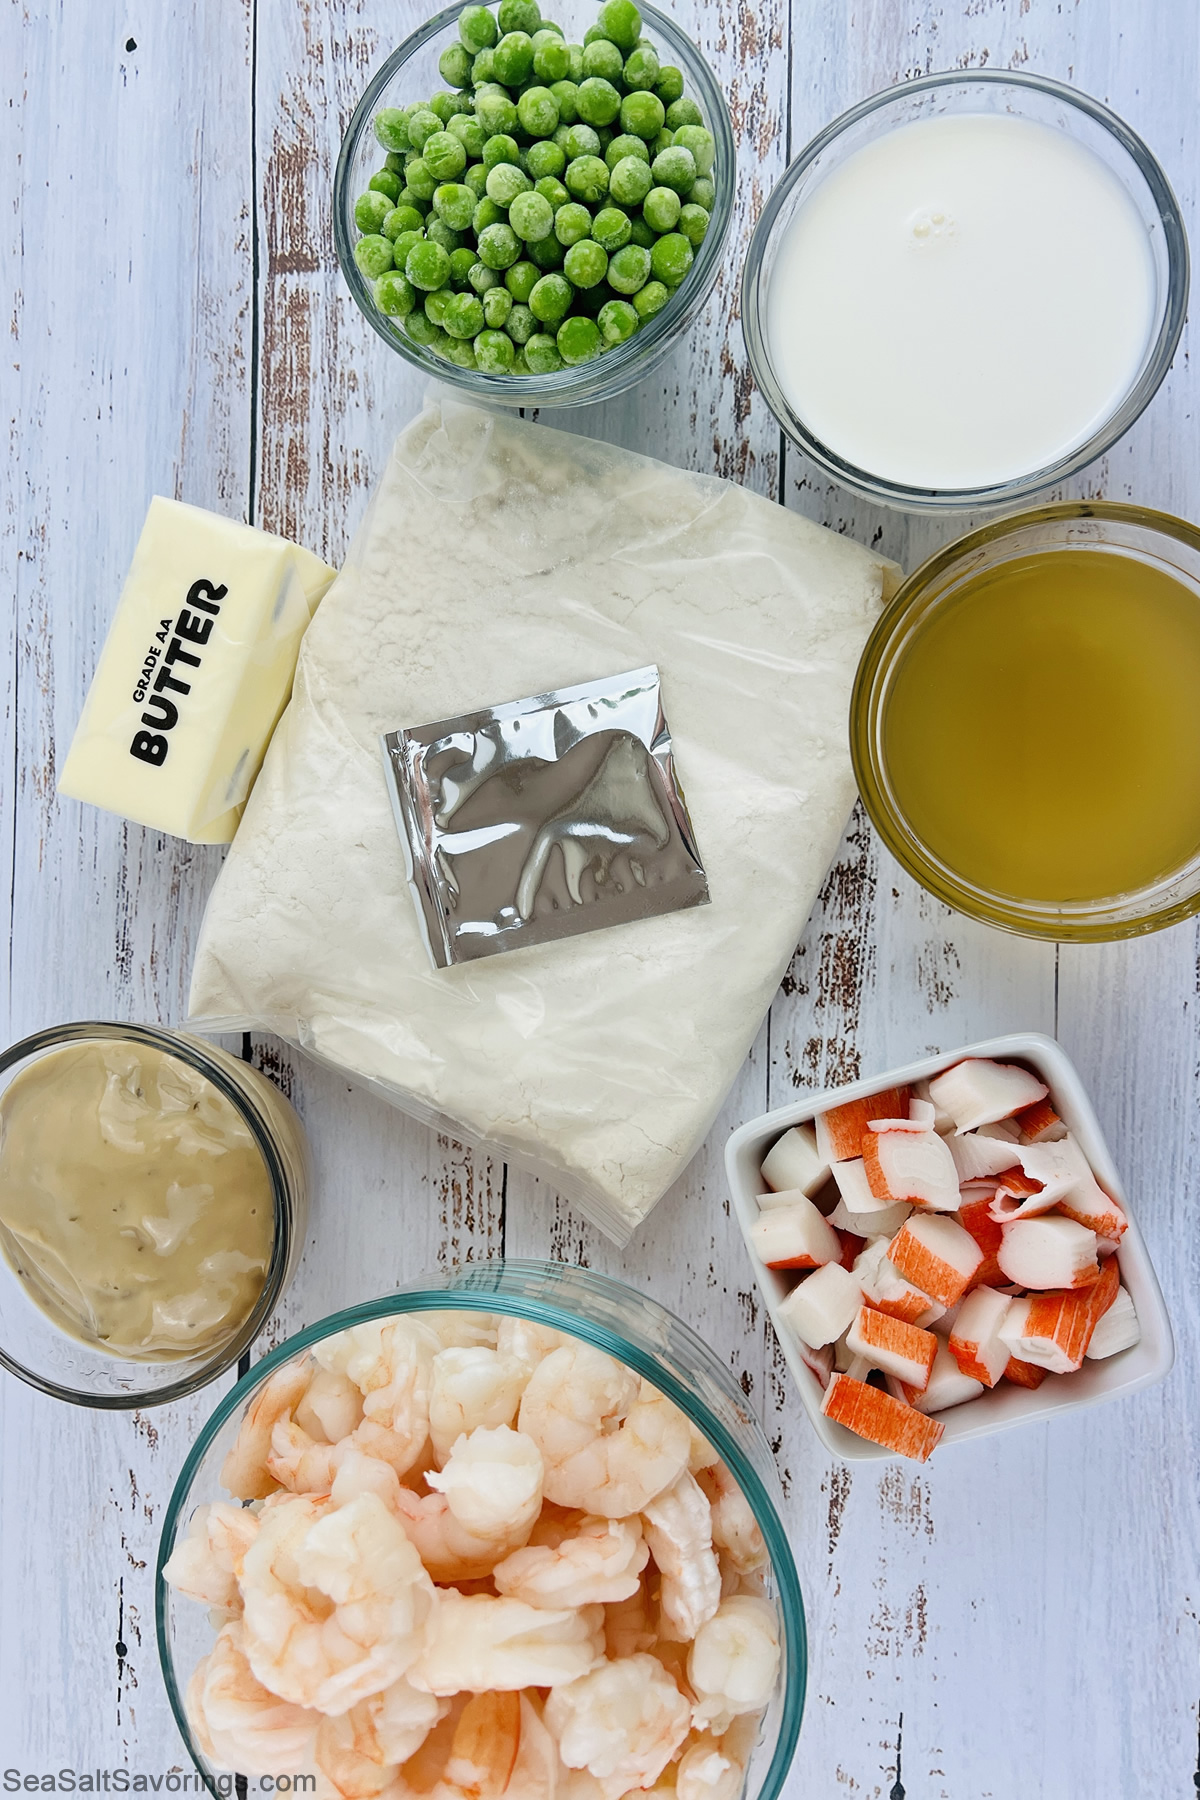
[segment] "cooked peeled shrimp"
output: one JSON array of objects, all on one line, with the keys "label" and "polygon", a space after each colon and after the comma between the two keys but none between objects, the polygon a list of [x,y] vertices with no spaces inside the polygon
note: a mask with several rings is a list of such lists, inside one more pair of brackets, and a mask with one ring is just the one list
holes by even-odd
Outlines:
[{"label": "cooked peeled shrimp", "polygon": [[724,1463],[719,1460],[700,1474],[700,1485],[710,1500],[712,1512],[712,1540],[724,1552],[742,1574],[751,1574],[765,1567],[768,1560],[766,1544],[752,1511],[741,1489]]},{"label": "cooked peeled shrimp", "polygon": [[317,1366],[293,1414],[296,1424],[315,1442],[337,1443],[354,1432],[363,1418],[363,1395],[347,1375]]},{"label": "cooked peeled shrimp", "polygon": [[579,1341],[555,1329],[519,1317],[503,1316],[498,1321],[495,1344],[499,1353],[513,1357],[522,1362],[530,1374],[553,1350]]},{"label": "cooked peeled shrimp", "polygon": [[434,1357],[429,1410],[430,1436],[438,1463],[444,1462],[457,1439],[481,1426],[492,1428],[514,1423],[529,1371],[523,1360],[485,1346],[450,1347]]},{"label": "cooked peeled shrimp", "polygon": [[675,1784],[678,1800],[739,1800],[750,1754],[757,1740],[761,1719],[760,1714],[746,1714],[735,1719],[727,1731],[717,1739],[708,1733],[699,1734],[686,1748],[677,1767]]},{"label": "cooked peeled shrimp", "polygon": [[257,1680],[244,1654],[242,1626],[237,1620],[224,1625],[208,1655],[197,1665],[186,1692],[185,1709],[202,1749],[218,1767],[253,1774],[291,1774],[301,1770],[320,1719],[316,1713],[277,1697]]},{"label": "cooked peeled shrimp", "polygon": [[263,1510],[258,1534],[243,1559],[244,1652],[259,1680],[282,1698],[335,1716],[397,1682],[424,1648],[435,1600],[434,1588],[403,1528],[376,1493],[362,1492],[341,1506],[329,1497],[286,1495]]},{"label": "cooked peeled shrimp", "polygon": [[314,1354],[324,1370],[347,1376],[363,1396],[363,1419],[352,1434],[355,1446],[387,1462],[402,1476],[417,1459],[429,1437],[429,1404],[433,1359],[443,1346],[433,1329],[418,1318],[404,1317],[362,1323],[317,1344]]},{"label": "cooked peeled shrimp", "polygon": [[554,1689],[546,1702],[546,1724],[558,1743],[560,1757],[567,1767],[586,1770],[600,1782],[610,1800],[632,1789],[652,1786],[686,1738],[690,1727],[690,1706],[658,1661],[649,1655],[636,1655],[617,1662],[606,1662],[567,1686]]},{"label": "cooked peeled shrimp", "polygon": [[567,1607],[627,1600],[640,1590],[640,1575],[650,1555],[637,1518],[619,1520],[583,1515],[574,1530],[565,1530],[556,1544],[531,1544],[514,1552],[494,1568],[493,1578],[499,1591],[540,1607]]},{"label": "cooked peeled shrimp", "polygon": [[359,1702],[349,1711],[336,1717],[322,1717],[315,1739],[314,1761],[344,1800],[374,1800],[396,1785],[398,1766],[414,1755],[448,1709],[448,1703],[413,1688],[402,1678],[383,1691]]},{"label": "cooked peeled shrimp", "polygon": [[603,1652],[603,1610],[597,1607],[563,1610],[536,1609],[512,1598],[483,1595],[462,1596],[450,1587],[440,1592],[425,1651],[409,1673],[409,1680],[435,1694],[450,1695],[466,1690],[477,1693],[558,1686],[584,1674]]},{"label": "cooked peeled shrimp", "polygon": [[688,1676],[697,1700],[693,1713],[695,1723],[718,1734],[727,1730],[735,1717],[745,1713],[758,1713],[768,1704],[774,1687],[780,1659],[777,1613],[769,1600],[739,1594],[723,1601],[712,1619],[697,1633],[688,1660]]},{"label": "cooked peeled shrimp", "polygon": [[305,1356],[276,1370],[253,1397],[242,1420],[237,1437],[222,1466],[221,1483],[235,1497],[247,1500],[265,1498],[280,1485],[267,1469],[273,1430],[279,1420],[290,1417],[305,1392],[313,1371],[312,1359]]},{"label": "cooked peeled shrimp", "polygon": [[634,1592],[628,1599],[607,1605],[605,1609],[605,1631],[606,1653],[610,1660],[616,1660],[649,1650],[656,1641],[657,1634],[643,1576]]},{"label": "cooked peeled shrimp", "polygon": [[522,1712],[520,1694],[511,1691],[476,1693],[467,1703],[457,1723],[445,1769],[445,1779],[450,1795],[470,1796],[472,1800],[499,1800],[507,1791],[517,1763],[521,1740]]},{"label": "cooked peeled shrimp", "polygon": [[719,1462],[719,1453],[700,1430],[688,1420],[691,1449],[689,1453],[688,1467],[693,1476]]},{"label": "cooked peeled shrimp", "polygon": [[485,1345],[494,1348],[497,1342],[498,1318],[494,1315],[461,1309],[448,1311],[438,1311],[421,1315],[422,1323],[433,1330],[443,1348]]},{"label": "cooked peeled shrimp", "polygon": [[527,1541],[542,1504],[543,1460],[531,1438],[502,1425],[492,1430],[482,1427],[457,1441],[441,1472],[429,1471],[425,1480],[437,1491],[422,1497],[398,1485],[393,1505],[429,1573],[438,1581],[467,1580],[490,1574],[496,1564]]},{"label": "cooked peeled shrimp", "polygon": [[664,1397],[607,1354],[577,1340],[546,1355],[531,1377],[521,1403],[518,1425],[540,1445],[546,1464],[545,1493],[556,1503],[608,1517],[623,1518],[638,1512],[676,1479],[687,1463],[690,1441],[686,1419]]},{"label": "cooked peeled shrimp", "polygon": [[660,1600],[664,1613],[684,1640],[692,1640],[700,1627],[715,1615],[721,1600],[721,1574],[712,1543],[712,1514],[708,1500],[695,1478],[685,1469],[672,1485],[644,1508],[643,1517],[646,1539],[662,1577]]},{"label": "cooked peeled shrimp", "polygon": [[240,1612],[241,1602],[238,1583],[244,1555],[258,1530],[260,1521],[252,1511],[223,1502],[198,1507],[190,1519],[186,1536],[178,1539],[163,1570],[164,1578],[180,1593],[228,1612]]},{"label": "cooked peeled shrimp", "polygon": [[523,1692],[520,1697],[520,1735],[517,1759],[505,1790],[506,1800],[557,1800],[559,1761],[557,1747],[544,1723],[542,1706],[537,1695]]}]

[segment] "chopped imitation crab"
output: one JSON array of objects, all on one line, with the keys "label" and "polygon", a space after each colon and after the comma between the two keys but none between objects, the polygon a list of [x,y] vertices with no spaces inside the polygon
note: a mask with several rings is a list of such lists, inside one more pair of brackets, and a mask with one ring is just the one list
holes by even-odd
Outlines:
[{"label": "chopped imitation crab", "polygon": [[926,1325],[939,1315],[942,1309],[929,1295],[902,1276],[888,1258],[890,1240],[883,1236],[871,1240],[855,1262],[853,1272],[862,1290],[863,1297],[877,1310],[908,1323]]},{"label": "chopped imitation crab", "polygon": [[889,1211],[897,1204],[873,1193],[862,1156],[835,1164],[833,1172],[840,1196],[839,1204],[852,1214],[864,1217]]},{"label": "chopped imitation crab", "polygon": [[1011,1297],[986,1286],[977,1286],[967,1295],[960,1306],[949,1339],[949,1348],[963,1374],[979,1381],[989,1388],[994,1387],[1004,1372],[1011,1353],[999,1334],[1012,1304]]},{"label": "chopped imitation crab", "polygon": [[1066,1126],[1047,1097],[1013,1114],[1013,1122],[1019,1126],[1023,1136],[1028,1142],[1050,1141],[1066,1135]]},{"label": "chopped imitation crab", "polygon": [[1072,1220],[1055,1215],[1044,1215],[1006,1225],[997,1261],[1007,1280],[1022,1288],[1040,1290],[1080,1289],[1091,1286],[1099,1276],[1096,1233]]},{"label": "chopped imitation crab", "polygon": [[847,1349],[921,1392],[927,1386],[938,1346],[932,1333],[863,1305],[846,1335]]},{"label": "chopped imitation crab", "polygon": [[1016,1385],[1035,1391],[1044,1380],[1048,1371],[1044,1368],[1017,1358],[1010,1356],[1004,1371],[1004,1379]]},{"label": "chopped imitation crab", "polygon": [[835,1229],[848,1231],[869,1241],[878,1236],[892,1237],[914,1208],[907,1202],[885,1205],[875,1211],[854,1212],[842,1198],[829,1216],[829,1222]]},{"label": "chopped imitation crab", "polygon": [[1109,1259],[1092,1287],[1077,1291],[1038,1293],[1013,1300],[999,1333],[1013,1358],[1060,1374],[1079,1369],[1100,1320],[1114,1303],[1120,1286],[1115,1259]]},{"label": "chopped imitation crab", "polygon": [[1006,1279],[996,1259],[1003,1237],[1003,1226],[992,1217],[991,1204],[995,1189],[989,1184],[967,1184],[961,1191],[958,1220],[975,1242],[984,1256],[968,1283],[968,1291],[980,1285],[997,1286],[1005,1285]]},{"label": "chopped imitation crab", "polygon": [[810,1200],[797,1193],[793,1206],[774,1208],[761,1215],[751,1228],[751,1239],[756,1252],[767,1268],[814,1268],[840,1258],[840,1246],[836,1232]]},{"label": "chopped imitation crab", "polygon": [[791,1128],[778,1139],[764,1158],[761,1170],[764,1182],[770,1190],[799,1190],[810,1198],[828,1178],[830,1171],[828,1160],[818,1152],[815,1128],[810,1125],[800,1125]]},{"label": "chopped imitation crab", "polygon": [[1102,1360],[1140,1342],[1141,1331],[1132,1297],[1124,1287],[1119,1287],[1113,1303],[1098,1319],[1085,1355],[1090,1360]]},{"label": "chopped imitation crab", "polygon": [[815,1122],[817,1144],[822,1156],[832,1164],[860,1156],[870,1121],[885,1118],[908,1120],[910,1092],[906,1086],[885,1090],[869,1097],[844,1103],[817,1115]]},{"label": "chopped imitation crab", "polygon": [[780,1315],[807,1345],[815,1349],[832,1343],[846,1331],[856,1316],[861,1304],[862,1295],[858,1279],[838,1263],[829,1263],[804,1279],[780,1305]]},{"label": "chopped imitation crab", "polygon": [[1008,1117],[1048,1096],[1049,1089],[1040,1080],[1018,1065],[997,1063],[989,1059],[967,1058],[930,1081],[929,1090],[932,1102],[953,1116],[956,1129],[960,1134]]},{"label": "chopped imitation crab", "polygon": [[962,1296],[984,1256],[974,1238],[955,1220],[944,1215],[924,1215],[917,1212],[907,1220],[889,1246],[888,1257],[900,1274],[945,1307],[953,1306]]},{"label": "chopped imitation crab", "polygon": [[889,1130],[868,1131],[863,1143],[863,1165],[871,1191],[878,1200],[888,1204],[906,1201],[924,1210],[954,1210],[958,1203],[959,1176],[946,1142],[931,1130]]},{"label": "chopped imitation crab", "polygon": [[857,1434],[898,1454],[923,1462],[927,1460],[944,1433],[944,1426],[888,1393],[845,1374],[835,1373],[825,1394],[822,1409],[825,1414]]},{"label": "chopped imitation crab", "polygon": [[939,1341],[936,1354],[927,1385],[923,1391],[901,1384],[899,1397],[924,1414],[939,1413],[978,1397],[985,1391],[983,1382],[963,1373],[946,1343]]}]

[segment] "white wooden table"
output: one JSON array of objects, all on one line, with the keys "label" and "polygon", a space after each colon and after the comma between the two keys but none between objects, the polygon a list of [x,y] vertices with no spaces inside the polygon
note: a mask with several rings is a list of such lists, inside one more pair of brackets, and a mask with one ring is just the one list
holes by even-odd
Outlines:
[{"label": "white wooden table", "polygon": [[[704,1153],[623,1255],[528,1179],[429,1133],[266,1038],[247,1047],[299,1104],[314,1143],[319,1185],[309,1249],[268,1340],[433,1265],[502,1254],[554,1256],[623,1274],[695,1323],[728,1356],[775,1443],[809,1616],[812,1662],[806,1717],[788,1800],[1160,1800],[1194,1794],[1200,1685],[1200,1523],[1198,1519],[1200,935],[1190,924],[1136,944],[1061,949],[1006,938],[958,919],[915,889],[855,817],[773,1010]],[[54,798],[57,771],[151,493],[172,494],[290,534],[336,562],[422,384],[371,333],[345,292],[331,251],[330,188],[340,133],[371,69],[425,14],[419,0],[11,0],[0,18],[0,143],[11,320],[0,378],[8,437],[1,530],[14,607],[0,646],[0,935],[0,1025],[9,1039],[70,1016],[180,1021],[199,918],[220,857]],[[1160,1272],[1179,1341],[1177,1369],[1162,1388],[1081,1416],[956,1449],[924,1468],[849,1469],[827,1462],[788,1387],[730,1218],[719,1157],[729,1128],[813,1082],[832,1081],[1021,1026],[1057,1033],[1089,1082]],[[914,564],[961,527],[873,511],[826,484],[788,450],[749,379],[736,312],[741,255],[761,201],[795,150],[842,108],[894,80],[947,66],[1023,67],[1071,81],[1119,110],[1158,152],[1192,223],[1200,168],[1200,32],[1193,0],[678,0],[676,11],[726,80],[740,145],[740,197],[726,270],[692,342],[631,396],[557,422],[740,481]],[[185,1766],[155,1663],[151,1571],[162,1512],[186,1449],[217,1395],[134,1416],[85,1414],[0,1378],[0,1772]],[[1195,389],[1185,340],[1161,394],[1134,432],[1071,488],[1200,516]]]}]

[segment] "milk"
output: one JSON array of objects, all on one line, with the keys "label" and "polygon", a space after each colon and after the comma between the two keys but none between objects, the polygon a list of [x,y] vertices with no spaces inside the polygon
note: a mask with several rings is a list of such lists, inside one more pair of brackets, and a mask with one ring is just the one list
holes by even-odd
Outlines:
[{"label": "milk", "polygon": [[768,285],[766,313],[770,358],[780,387],[809,431],[842,460],[893,483],[939,489],[973,488],[1006,481],[1049,465],[1088,439],[1125,397],[1140,371],[1156,314],[1156,278],[1146,227],[1122,183],[1094,153],[1052,127],[1005,115],[960,114],[920,119],[863,146],[813,188],[781,235]]}]

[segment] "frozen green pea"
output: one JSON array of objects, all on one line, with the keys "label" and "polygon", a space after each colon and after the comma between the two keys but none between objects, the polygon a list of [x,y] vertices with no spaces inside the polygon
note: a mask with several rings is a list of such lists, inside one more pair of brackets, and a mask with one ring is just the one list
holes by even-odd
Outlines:
[{"label": "frozen green pea", "polygon": [[651,252],[632,241],[610,257],[607,273],[608,284],[620,295],[633,295],[644,285],[651,272]]},{"label": "frozen green pea", "polygon": [[530,178],[516,165],[506,162],[497,164],[488,174],[486,188],[487,196],[500,207],[509,207],[517,196],[532,189]]},{"label": "frozen green pea", "polygon": [[622,73],[625,87],[630,91],[654,91],[660,72],[660,63],[657,53],[652,47],[638,45],[625,60]]},{"label": "frozen green pea", "polygon": [[408,133],[411,147],[420,154],[427,140],[442,129],[442,123],[434,112],[425,105],[414,109],[408,116]]},{"label": "frozen green pea", "polygon": [[564,248],[555,235],[551,235],[527,246],[527,256],[542,273],[561,269],[564,257]]},{"label": "frozen green pea", "polygon": [[573,245],[567,250],[564,260],[564,271],[567,278],[576,288],[585,289],[593,287],[604,278],[608,264],[607,254],[598,242],[591,238],[584,238]]},{"label": "frozen green pea", "polygon": [[472,221],[472,229],[478,238],[490,225],[505,222],[506,218],[505,210],[492,201],[485,193],[476,206]]},{"label": "frozen green pea", "polygon": [[550,41],[540,46],[535,44],[533,62],[533,73],[540,80],[548,84],[566,80],[569,75],[571,63],[570,53],[565,43],[556,37],[552,37]]},{"label": "frozen green pea", "polygon": [[393,254],[395,266],[401,269],[405,267],[408,253],[413,244],[424,241],[425,235],[423,228],[403,231],[393,240]]},{"label": "frozen green pea", "polygon": [[700,176],[694,183],[688,197],[690,203],[700,206],[707,212],[711,213],[715,200],[715,186],[711,178]]},{"label": "frozen green pea", "polygon": [[469,166],[462,176],[463,183],[471,192],[476,201],[484,197],[486,190],[486,182],[487,170],[481,161]]},{"label": "frozen green pea", "polygon": [[620,121],[623,133],[634,136],[644,141],[655,140],[664,126],[665,112],[661,101],[653,92],[637,91],[626,95],[620,106]]},{"label": "frozen green pea", "polygon": [[555,234],[560,244],[569,246],[588,236],[591,229],[591,215],[587,208],[578,202],[569,202],[557,209],[554,226]]},{"label": "frozen green pea", "polygon": [[380,233],[383,222],[392,210],[393,206],[387,195],[369,189],[359,196],[354,205],[354,219],[359,230],[364,233]]},{"label": "frozen green pea", "polygon": [[505,269],[518,260],[521,248],[520,241],[507,223],[497,222],[489,225],[480,233],[477,246],[480,260],[490,267],[501,270]]},{"label": "frozen green pea", "polygon": [[474,291],[482,296],[500,283],[502,278],[499,272],[489,268],[483,263],[477,260],[469,273],[468,280]]},{"label": "frozen green pea", "polygon": [[498,79],[510,88],[518,86],[532,74],[533,50],[530,36],[522,31],[512,31],[501,37],[494,50],[494,65]]},{"label": "frozen green pea", "polygon": [[426,201],[431,201],[433,193],[439,183],[437,178],[420,157],[409,164],[406,170],[406,182],[408,189]]},{"label": "frozen green pea", "polygon": [[408,116],[405,110],[398,108],[383,108],[374,116],[373,127],[376,139],[384,149],[390,152],[398,152],[410,148]]},{"label": "frozen green pea", "polygon": [[576,82],[570,79],[564,79],[551,82],[550,91],[554,97],[559,109],[560,124],[569,126],[578,120],[578,111],[577,98],[578,90]]},{"label": "frozen green pea", "polygon": [[453,294],[448,285],[426,294],[424,303],[426,315],[440,328],[444,328],[445,312]]},{"label": "frozen green pea", "polygon": [[627,53],[635,47],[641,34],[642,20],[638,7],[630,0],[606,0],[600,9],[598,23],[606,36]]},{"label": "frozen green pea", "polygon": [[564,365],[553,336],[547,333],[537,332],[529,338],[524,348],[524,353],[529,372],[536,374],[546,374],[558,372]]},{"label": "frozen green pea", "polygon": [[598,39],[583,49],[583,69],[585,78],[596,77],[602,78],[611,84],[621,79],[623,67],[622,51],[608,39]]},{"label": "frozen green pea", "polygon": [[681,208],[677,228],[694,248],[702,242],[710,223],[710,216],[707,210],[697,204],[689,203]]},{"label": "frozen green pea", "polygon": [[514,137],[506,133],[494,135],[486,140],[482,153],[482,161],[485,171],[489,172],[498,165],[506,163],[519,166],[521,151]]},{"label": "frozen green pea", "polygon": [[535,85],[524,89],[517,102],[518,119],[523,130],[531,137],[537,139],[549,139],[559,123],[559,111],[557,102],[548,87]]},{"label": "frozen green pea", "polygon": [[476,91],[486,85],[495,84],[496,80],[493,48],[487,46],[476,54],[472,68],[472,86]]},{"label": "frozen green pea", "polygon": [[637,330],[640,322],[639,317],[634,307],[626,300],[614,299],[606,302],[598,314],[597,323],[605,343],[611,346],[627,341]]},{"label": "frozen green pea", "polygon": [[652,160],[660,153],[674,146],[674,133],[665,126],[654,139],[648,140]]},{"label": "frozen green pea", "polygon": [[412,286],[400,271],[394,269],[385,273],[376,280],[374,287],[375,302],[381,312],[389,316],[402,317],[408,314],[415,304],[416,296]]},{"label": "frozen green pea", "polygon": [[568,162],[584,156],[597,156],[600,151],[600,144],[597,132],[590,126],[585,123],[576,123],[568,128],[561,143]]},{"label": "frozen green pea", "polygon": [[390,205],[394,206],[400,193],[403,183],[399,176],[394,172],[385,168],[375,173],[368,182],[368,190],[381,193],[388,197]]},{"label": "frozen green pea", "polygon": [[673,231],[681,213],[681,203],[679,195],[673,188],[659,186],[652,188],[645,198],[643,205],[643,217],[657,234]]},{"label": "frozen green pea", "polygon": [[561,206],[569,202],[569,192],[563,183],[554,176],[543,176],[534,183],[534,190],[549,202],[556,213]]},{"label": "frozen green pea", "polygon": [[650,159],[648,150],[644,141],[633,135],[623,133],[614,137],[606,147],[604,153],[605,160],[611,170],[615,169],[618,162],[631,156],[643,161],[648,168]]},{"label": "frozen green pea", "polygon": [[538,30],[542,23],[540,8],[536,0],[501,0],[498,12],[499,29],[503,33],[522,32],[530,35]]},{"label": "frozen green pea", "polygon": [[443,220],[436,216],[426,221],[426,235],[428,239],[439,244],[449,253],[463,246],[465,242],[465,233],[453,229]]},{"label": "frozen green pea", "polygon": [[633,295],[631,302],[640,320],[644,322],[655,315],[667,302],[670,296],[668,288],[659,280],[650,280]]},{"label": "frozen green pea", "polygon": [[682,97],[685,85],[684,77],[681,70],[673,65],[663,65],[660,69],[655,85],[655,91],[666,108]]},{"label": "frozen green pea", "polygon": [[459,114],[449,121],[446,128],[463,146],[468,163],[474,163],[481,158],[485,140],[483,131],[476,118],[469,114]]},{"label": "frozen green pea", "polygon": [[450,264],[450,254],[442,245],[431,239],[426,239],[416,244],[409,250],[405,263],[405,274],[414,286],[425,291],[434,291],[442,287],[448,279]]},{"label": "frozen green pea", "polygon": [[483,330],[484,324],[483,302],[472,292],[456,292],[444,308],[443,327],[450,335],[458,339],[473,339]]},{"label": "frozen green pea", "polygon": [[677,231],[670,231],[658,239],[650,252],[652,275],[669,287],[673,287],[683,280],[692,265],[693,253],[691,244],[683,234]]},{"label": "frozen green pea", "polygon": [[392,242],[381,234],[373,233],[361,237],[354,247],[355,261],[362,274],[373,281],[382,275],[393,266],[394,257]]},{"label": "frozen green pea", "polygon": [[593,42],[607,38],[606,34],[601,23],[597,20],[585,30],[583,44],[585,48]]},{"label": "frozen green pea", "polygon": [[568,43],[568,50],[571,58],[569,78],[573,84],[578,85],[584,77],[583,72],[583,45]]},{"label": "frozen green pea", "polygon": [[640,214],[632,218],[630,242],[648,249],[656,242],[657,235]]},{"label": "frozen green pea", "polygon": [[697,174],[696,164],[691,152],[683,146],[675,145],[656,156],[652,164],[652,171],[656,185],[668,187],[680,195],[686,194],[693,185]]},{"label": "frozen green pea", "polygon": [[505,330],[514,343],[524,345],[537,329],[537,320],[528,304],[514,303],[505,325]]},{"label": "frozen green pea", "polygon": [[499,134],[511,134],[518,122],[517,108],[505,92],[490,87],[479,91],[476,101],[476,116],[481,127],[488,137]]},{"label": "frozen green pea", "polygon": [[515,352],[513,366],[511,372],[515,375],[522,375],[530,373],[529,367],[527,363],[524,348],[518,347]]},{"label": "frozen green pea", "polygon": [[435,114],[444,128],[451,118],[467,113],[473,105],[470,97],[463,93],[438,92],[432,97],[429,103],[430,110]]},{"label": "frozen green pea", "polygon": [[703,116],[697,103],[688,96],[682,96],[669,103],[666,112],[666,125],[673,133],[685,125],[703,126]]},{"label": "frozen green pea", "polygon": [[396,202],[397,206],[409,206],[418,213],[422,220],[430,210],[430,200],[417,195],[413,189],[406,185],[401,190]]},{"label": "frozen green pea", "polygon": [[421,232],[423,225],[422,215],[414,208],[403,205],[398,205],[390,210],[382,223],[381,233],[395,243],[402,233],[413,231]]},{"label": "frozen green pea", "polygon": [[623,207],[637,206],[643,202],[653,185],[653,176],[648,162],[633,156],[627,156],[618,161],[612,168],[610,176],[610,191],[612,199]]},{"label": "frozen green pea", "polygon": [[556,345],[563,360],[569,367],[588,361],[600,354],[604,343],[596,320],[577,315],[564,320],[556,335]]},{"label": "frozen green pea", "polygon": [[569,190],[578,200],[594,204],[601,202],[608,192],[609,174],[607,166],[599,156],[585,155],[576,158],[568,164],[564,179]]},{"label": "frozen green pea", "polygon": [[439,218],[447,225],[456,231],[464,231],[471,224],[476,203],[476,197],[466,185],[450,182],[439,185],[433,196],[433,208]]},{"label": "frozen green pea", "polygon": [[513,307],[514,298],[511,292],[503,285],[498,285],[488,290],[482,297],[485,322],[490,329],[502,329]]},{"label": "frozen green pea", "polygon": [[555,22],[543,20],[537,29],[530,33],[532,42],[535,52],[549,44],[555,42],[565,45],[565,35],[561,27]]},{"label": "frozen green pea", "polygon": [[438,182],[451,182],[464,170],[467,160],[466,150],[462,142],[452,133],[443,129],[426,140],[421,159]]},{"label": "frozen green pea", "polygon": [[602,78],[589,76],[579,85],[576,102],[580,119],[596,128],[611,124],[621,111],[621,97],[616,87],[610,82]]},{"label": "frozen green pea", "polygon": [[612,254],[631,239],[631,222],[627,214],[617,206],[606,206],[597,212],[592,221],[591,236],[607,254]]},{"label": "frozen green pea", "polygon": [[499,32],[495,17],[487,6],[480,5],[467,5],[459,16],[458,29],[461,42],[472,54],[495,45]]},{"label": "frozen green pea", "polygon": [[612,289],[604,279],[590,287],[578,289],[572,311],[584,314],[593,319],[597,318],[604,305],[615,297]]},{"label": "frozen green pea", "polygon": [[476,253],[473,247],[465,245],[450,252],[450,285],[459,292],[470,285],[471,272],[477,261]]},{"label": "frozen green pea", "polygon": [[405,165],[405,153],[396,151],[389,151],[385,158],[385,167],[392,172],[398,174],[403,180],[403,172]]},{"label": "frozen green pea", "polygon": [[421,306],[416,306],[403,320],[403,329],[412,340],[420,345],[431,348],[443,338],[444,334],[428,316]]},{"label": "frozen green pea", "polygon": [[617,134],[612,126],[602,126],[597,129],[597,136],[599,144],[599,155],[604,156]]},{"label": "frozen green pea", "polygon": [[439,353],[455,366],[466,369],[476,369],[477,363],[473,343],[448,336],[447,340],[439,349]]},{"label": "frozen green pea", "polygon": [[438,67],[441,77],[450,88],[465,89],[471,84],[473,54],[460,42],[449,44],[439,56]]},{"label": "frozen green pea", "polygon": [[513,300],[522,304],[527,303],[532,292],[543,272],[529,258],[523,258],[506,271],[503,278],[504,285]]},{"label": "frozen green pea", "polygon": [[515,355],[514,342],[501,328],[483,329],[473,341],[477,367],[487,373],[498,374],[507,374],[512,372]]},{"label": "frozen green pea", "polygon": [[701,125],[685,125],[674,131],[674,145],[688,150],[692,155],[697,175],[705,178],[711,174],[715,158],[715,142],[710,132]]},{"label": "frozen green pea", "polygon": [[519,238],[527,242],[537,242],[552,233],[554,223],[554,209],[549,201],[543,196],[531,191],[518,194],[509,208],[509,223]]},{"label": "frozen green pea", "polygon": [[557,325],[566,315],[574,297],[574,290],[569,280],[559,272],[552,272],[544,275],[533,288],[528,301],[528,309],[535,319],[547,324]]},{"label": "frozen green pea", "polygon": [[543,178],[561,176],[567,161],[565,150],[550,137],[532,144],[525,153],[526,168],[536,182]]}]

